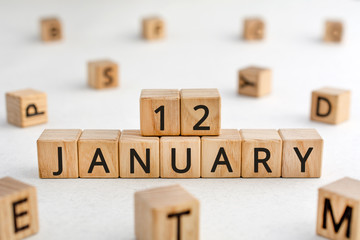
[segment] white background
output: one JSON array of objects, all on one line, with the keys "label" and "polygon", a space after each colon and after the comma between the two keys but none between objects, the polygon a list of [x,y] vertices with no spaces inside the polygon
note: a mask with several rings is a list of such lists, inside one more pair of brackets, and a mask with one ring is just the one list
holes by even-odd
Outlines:
[{"label": "white background", "polygon": [[[201,240],[214,239],[321,239],[315,235],[317,188],[345,176],[360,178],[360,126],[360,68],[360,0],[326,0],[302,1],[298,0],[208,1],[193,0],[171,1],[44,1],[4,1],[0,2],[0,96],[0,153],[0,176],[11,176],[36,186],[39,200],[40,233],[28,239],[134,239],[133,195],[136,190],[178,183],[182,185],[201,201]],[[222,128],[317,128],[325,141],[322,178],[318,179],[152,179],[99,179],[45,180],[38,177],[36,142],[44,128],[139,129],[139,91],[144,88],[191,88],[219,87],[222,97]],[[5,92],[30,87],[48,93],[49,123],[22,129],[6,123]],[[352,115],[350,121],[336,126],[309,121],[311,91],[322,86],[333,86],[352,90]],[[250,64],[272,68],[274,82],[271,96],[259,99],[237,96],[237,70]],[[110,58],[120,63],[121,87],[113,90],[96,91],[87,86],[86,61],[100,58]],[[168,38],[158,42],[145,42],[140,37],[140,18],[149,15],[160,15],[166,20]],[[41,17],[57,15],[63,22],[65,38],[62,42],[45,44],[39,40],[39,21]],[[266,40],[256,43],[245,42],[240,37],[243,19],[249,16],[260,16],[266,20]],[[321,40],[325,22],[329,18],[341,19],[345,25],[345,41],[341,44],[324,44]]]}]

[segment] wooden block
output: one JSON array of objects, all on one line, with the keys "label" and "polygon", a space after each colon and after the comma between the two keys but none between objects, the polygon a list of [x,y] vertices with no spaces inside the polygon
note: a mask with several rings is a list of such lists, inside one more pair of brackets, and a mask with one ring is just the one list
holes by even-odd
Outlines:
[{"label": "wooden block", "polygon": [[342,22],[338,21],[326,21],[325,26],[324,41],[327,42],[341,42],[342,40],[343,30],[343,26]]},{"label": "wooden block", "polygon": [[162,187],[140,191],[135,193],[135,232],[137,240],[199,240],[199,212],[200,204],[198,200],[180,186],[178,185],[174,185],[172,186]]},{"label": "wooden block", "polygon": [[241,173],[241,138],[238,130],[234,129],[222,129],[220,136],[206,136],[201,138],[202,145],[201,147],[202,151],[201,160],[201,177],[214,177],[218,178],[233,177],[240,177]]},{"label": "wooden block", "polygon": [[120,171],[120,177],[125,178],[157,178],[160,176],[159,171],[160,168],[159,165],[160,158],[159,153],[159,137],[144,137],[140,135],[140,130],[123,130],[120,138],[119,147]]},{"label": "wooden block", "polygon": [[263,21],[263,20],[256,18],[248,18],[250,19],[245,19],[244,23],[244,27],[243,36],[245,40],[261,40],[264,38],[265,32],[265,24]]},{"label": "wooden block", "polygon": [[23,89],[25,90],[20,90],[6,93],[7,120],[11,124],[21,127],[26,127],[43,123],[46,123],[48,120],[47,105],[47,97],[46,93],[31,89]]},{"label": "wooden block", "polygon": [[118,147],[119,143],[120,131],[118,130],[84,130],[81,135],[78,142],[79,162],[79,176],[82,178],[115,178],[119,177],[119,156]]},{"label": "wooden block", "polygon": [[165,36],[165,23],[161,18],[157,17],[149,17],[142,20],[142,35],[144,39],[149,40],[154,40],[163,39]]},{"label": "wooden block", "polygon": [[311,120],[327,123],[334,124],[338,124],[345,121],[349,119],[350,114],[350,110],[351,92],[348,90],[344,90],[336,88],[325,87],[312,92],[311,118]]},{"label": "wooden block", "polygon": [[188,137],[178,136],[176,137],[161,137],[160,140],[160,176],[163,178],[200,178],[200,137]]},{"label": "wooden block", "polygon": [[37,141],[38,158],[39,170],[39,174],[40,178],[79,178],[78,164],[79,166],[78,158],[78,154],[77,143],[82,131],[78,129],[67,130],[63,130],[45,129]]},{"label": "wooden block", "polygon": [[317,227],[317,234],[329,239],[344,240],[346,239],[351,240],[360,240],[360,181],[349,178],[343,178],[319,189],[318,198]]},{"label": "wooden block", "polygon": [[40,21],[41,28],[41,37],[42,41],[48,42],[51,41],[58,41],[62,39],[62,34],[63,36],[61,22],[56,18],[45,18]]},{"label": "wooden block", "polygon": [[219,135],[221,127],[221,99],[219,91],[216,89],[182,89],[180,93],[181,99],[181,135]]},{"label": "wooden block", "polygon": [[37,203],[36,188],[27,184],[21,182],[9,177],[0,178],[0,240],[16,240],[25,238],[38,232],[39,230],[38,212]]},{"label": "wooden block", "polygon": [[242,177],[246,178],[249,177],[265,178],[268,177],[281,177],[281,165],[282,145],[282,141],[277,131],[278,130],[264,129],[244,129],[239,131],[243,140],[242,145]]},{"label": "wooden block", "polygon": [[88,62],[88,84],[93,88],[97,89],[110,88],[116,87],[119,85],[118,68],[118,64],[110,60],[97,60],[99,61],[94,61]]},{"label": "wooden block", "polygon": [[239,71],[238,86],[238,93],[244,95],[256,97],[261,97],[270,94],[272,89],[272,74],[270,69],[261,68],[257,67],[249,67]]},{"label": "wooden block", "polygon": [[321,176],[322,155],[323,147],[323,140],[315,129],[280,129],[279,132],[283,142],[282,161],[282,177],[294,177],[301,178],[299,177],[308,178],[317,177],[317,178]]},{"label": "wooden block", "polygon": [[161,89],[145,89],[141,91],[140,102],[140,122],[141,134],[145,136],[180,135],[180,95],[179,90]]}]

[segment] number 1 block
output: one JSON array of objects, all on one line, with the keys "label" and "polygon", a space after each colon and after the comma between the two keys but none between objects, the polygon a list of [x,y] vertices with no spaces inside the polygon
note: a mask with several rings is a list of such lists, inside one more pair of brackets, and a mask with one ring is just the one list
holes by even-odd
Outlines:
[{"label": "number 1 block", "polygon": [[92,87],[98,89],[117,87],[119,85],[118,74],[118,66],[115,62],[108,60],[102,60],[98,61],[93,61],[88,63],[88,84]]}]

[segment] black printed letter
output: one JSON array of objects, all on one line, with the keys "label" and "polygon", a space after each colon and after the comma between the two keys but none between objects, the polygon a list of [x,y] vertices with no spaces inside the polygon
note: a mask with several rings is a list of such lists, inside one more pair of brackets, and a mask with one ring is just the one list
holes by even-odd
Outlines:
[{"label": "black printed letter", "polygon": [[130,151],[130,173],[134,173],[134,158],[136,158],[138,162],[145,172],[146,173],[150,173],[150,149],[148,148],[146,148],[146,166],[140,157],[137,153],[135,149],[131,148]]},{"label": "black printed letter", "polygon": [[56,176],[60,175],[62,173],[63,169],[62,151],[62,147],[58,147],[58,172],[53,172],[53,175]]},{"label": "black printed letter", "polygon": [[[254,172],[258,172],[258,164],[261,163],[263,164],[267,172],[270,173],[272,172],[270,168],[267,163],[268,160],[270,159],[271,155],[269,150],[265,148],[255,148],[254,151]],[[260,151],[265,152],[266,156],[264,159],[259,159],[259,154],[258,154]]]},{"label": "black printed letter", "polygon": [[[217,165],[226,165],[229,172],[233,172],[229,161],[225,151],[223,147],[222,146],[219,150],[217,155],[215,161],[211,170],[211,172],[215,172],[217,167]],[[221,156],[223,156],[224,160],[225,161],[220,161]]]},{"label": "black printed letter", "polygon": [[12,203],[13,207],[13,213],[14,227],[15,233],[22,231],[29,228],[30,227],[29,224],[22,226],[18,226],[17,223],[17,218],[19,218],[28,214],[28,212],[27,211],[23,211],[19,213],[16,212],[16,208],[18,204],[19,205],[28,201],[27,197],[18,201]]},{"label": "black printed letter", "polygon": [[[317,99],[316,115],[320,117],[325,117],[329,115],[330,115],[332,108],[332,106],[330,102],[327,98],[321,97],[319,96]],[[328,111],[325,113],[320,113],[320,102],[321,100],[327,103],[328,105]]]},{"label": "black printed letter", "polygon": [[188,215],[190,214],[190,210],[182,212],[178,213],[170,214],[169,213],[168,218],[171,218],[176,217],[177,219],[177,240],[181,240],[181,216],[184,215]]},{"label": "black printed letter", "polygon": [[[100,148],[97,148],[94,156],[89,169],[88,172],[88,173],[92,173],[93,169],[95,165],[99,165],[103,166],[103,169],[104,167],[106,173],[108,173],[110,172],[107,165],[101,150]],[[96,161],[99,156],[101,161],[102,162],[98,162]]]},{"label": "black printed letter", "polygon": [[294,149],[301,163],[301,172],[305,172],[305,164],[311,153],[313,149],[312,147],[309,148],[306,153],[304,157],[303,158],[298,148],[296,147],[294,147]]},{"label": "black printed letter", "polygon": [[187,148],[187,164],[185,168],[183,169],[178,169],[176,166],[176,149],[174,148],[172,148],[171,157],[171,162],[173,170],[177,173],[184,173],[188,172],[191,166],[191,148]]},{"label": "black printed letter", "polygon": [[336,222],[333,213],[331,203],[329,199],[327,198],[326,197],[324,204],[323,221],[322,228],[325,229],[327,228],[327,213],[329,210],[331,217],[335,232],[337,233],[339,230],[343,222],[344,222],[346,218],[348,222],[347,226],[346,237],[349,238],[350,238],[351,221],[352,213],[352,208],[348,206],[346,207],[345,211],[340,220],[337,224]]}]

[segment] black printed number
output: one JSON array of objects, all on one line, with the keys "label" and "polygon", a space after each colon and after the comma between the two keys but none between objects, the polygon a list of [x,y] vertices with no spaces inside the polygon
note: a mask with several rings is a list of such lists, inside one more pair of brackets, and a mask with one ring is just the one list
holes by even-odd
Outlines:
[{"label": "black printed number", "polygon": [[210,130],[210,126],[200,126],[206,119],[207,118],[209,114],[209,110],[207,106],[203,105],[198,105],[194,107],[194,110],[197,111],[198,109],[202,109],[204,110],[204,114],[202,118],[194,125],[193,130]]},{"label": "black printed number", "polygon": [[160,111],[160,130],[164,130],[164,105],[163,105],[159,107],[155,110],[155,113],[159,113]]}]

